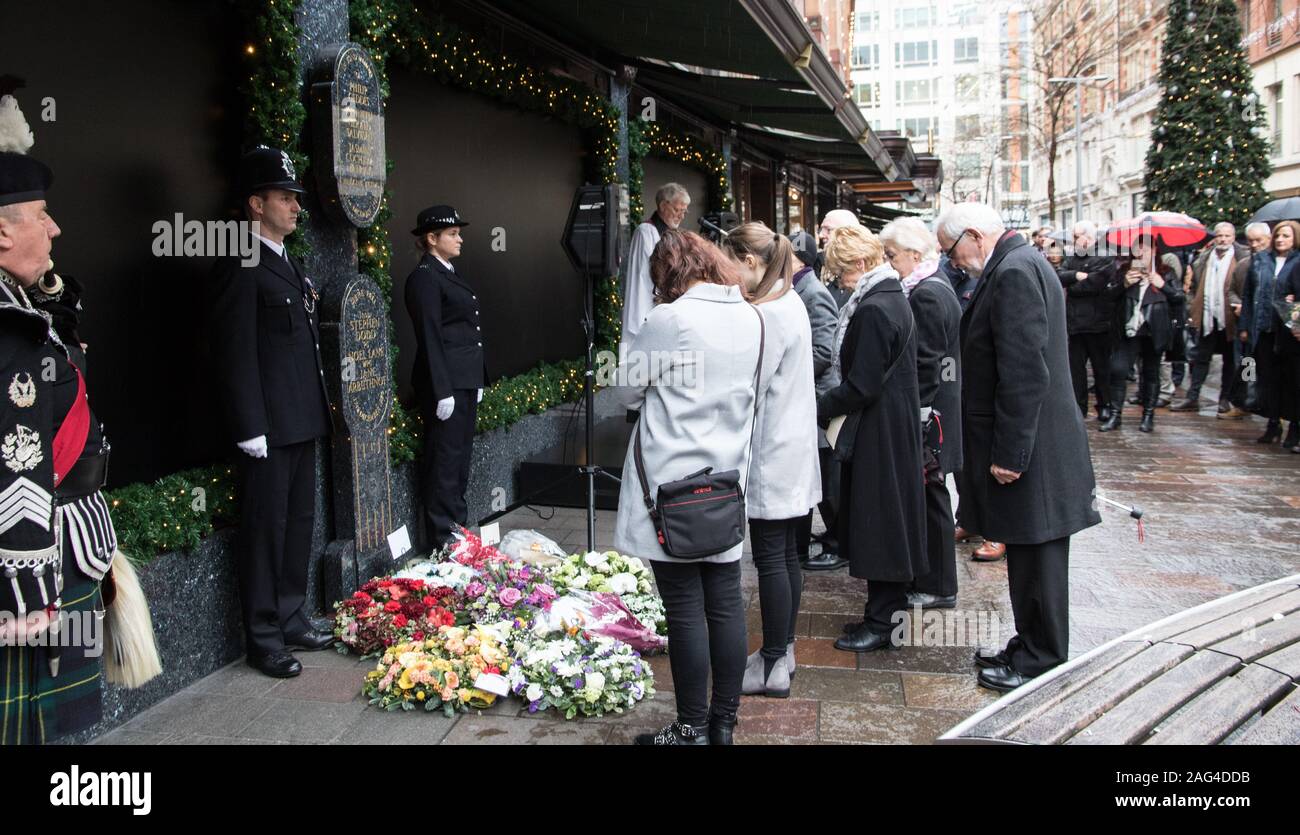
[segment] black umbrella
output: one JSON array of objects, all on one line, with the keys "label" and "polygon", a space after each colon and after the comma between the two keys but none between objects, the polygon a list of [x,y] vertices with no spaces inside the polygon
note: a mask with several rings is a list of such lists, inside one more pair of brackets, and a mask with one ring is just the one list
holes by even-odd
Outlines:
[{"label": "black umbrella", "polygon": [[1273,200],[1258,210],[1250,220],[1250,222],[1259,222],[1274,223],[1285,220],[1300,220],[1300,197],[1291,197]]}]

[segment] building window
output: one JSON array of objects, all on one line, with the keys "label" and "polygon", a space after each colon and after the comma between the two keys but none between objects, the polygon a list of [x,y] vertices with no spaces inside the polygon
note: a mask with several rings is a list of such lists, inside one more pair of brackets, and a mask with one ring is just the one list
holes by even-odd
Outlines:
[{"label": "building window", "polygon": [[1282,151],[1282,140],[1284,112],[1283,83],[1278,83],[1268,88],[1272,100],[1271,121],[1271,152],[1273,156],[1279,156]]},{"label": "building window", "polygon": [[954,23],[960,26],[967,26],[976,25],[982,22],[979,5],[974,3],[966,3],[959,6],[953,10]]},{"label": "building window", "polygon": [[1029,192],[1029,163],[1025,162],[1011,163],[1005,162],[1001,163],[1001,186],[1003,194],[1024,194]]},{"label": "building window", "polygon": [[972,74],[966,74],[957,77],[955,84],[955,98],[958,103],[977,103],[980,99],[980,87],[979,78]]},{"label": "building window", "polygon": [[895,62],[897,67],[926,66],[937,65],[937,41],[912,41],[912,42],[895,43]]},{"label": "building window", "polygon": [[852,65],[854,68],[874,70],[879,69],[880,64],[879,55],[879,44],[858,45],[853,48],[852,59]]},{"label": "building window", "polygon": [[980,114],[958,115],[955,120],[955,130],[957,138],[963,140],[972,139],[980,135],[981,131],[980,126]]},{"label": "building window", "polygon": [[866,108],[875,108],[881,106],[881,97],[880,86],[878,82],[867,82],[865,83],[857,84],[854,89],[856,103],[861,107]]},{"label": "building window", "polygon": [[938,79],[922,79],[918,80],[896,80],[896,101],[904,105],[933,104],[937,102],[938,84]]},{"label": "building window", "polygon": [[1284,27],[1282,22],[1283,8],[1282,0],[1273,0],[1269,5],[1269,23],[1267,29],[1267,42],[1269,46],[1276,46],[1282,41],[1282,31]]},{"label": "building window", "polygon": [[870,32],[879,31],[880,27],[880,13],[876,11],[860,12],[856,14],[855,25],[855,31],[860,32]]},{"label": "building window", "polygon": [[954,59],[955,63],[973,63],[978,62],[978,47],[979,45],[977,37],[968,37],[966,38],[960,38],[955,41],[955,55]]},{"label": "building window", "polygon": [[895,9],[895,27],[901,29],[930,28],[938,24],[935,6],[920,6],[922,7],[901,8]]},{"label": "building window", "polygon": [[938,122],[936,118],[928,117],[898,119],[895,128],[911,139],[928,139],[932,130],[936,141],[939,135],[938,128]]},{"label": "building window", "polygon": [[977,153],[971,153],[969,154],[957,154],[955,161],[955,175],[963,178],[976,177],[980,175],[982,169],[981,156]]}]

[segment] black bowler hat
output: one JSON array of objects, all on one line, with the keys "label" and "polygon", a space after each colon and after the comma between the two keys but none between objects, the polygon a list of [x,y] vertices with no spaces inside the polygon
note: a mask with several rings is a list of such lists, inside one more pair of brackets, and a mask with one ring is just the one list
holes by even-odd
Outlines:
[{"label": "black bowler hat", "polygon": [[418,214],[416,228],[411,231],[413,235],[420,236],[430,232],[452,227],[464,227],[470,225],[460,217],[456,209],[447,205],[436,205],[422,211]]},{"label": "black bowler hat", "polygon": [[278,189],[304,194],[304,189],[299,185],[292,161],[286,152],[263,145],[259,145],[241,158],[239,172],[239,181],[240,197],[246,197],[262,189]]},{"label": "black bowler hat", "polygon": [[11,95],[0,96],[0,206],[43,200],[52,183],[53,175],[48,166],[26,155],[34,143],[34,138],[17,102]]}]

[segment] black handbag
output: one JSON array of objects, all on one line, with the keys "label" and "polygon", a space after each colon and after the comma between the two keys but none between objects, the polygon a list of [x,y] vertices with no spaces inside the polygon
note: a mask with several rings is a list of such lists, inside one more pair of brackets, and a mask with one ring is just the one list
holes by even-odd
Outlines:
[{"label": "black handbag", "polygon": [[[861,411],[856,411],[846,416],[837,434],[832,451],[833,458],[842,463],[852,463],[856,434],[862,415]],[[899,363],[906,354],[906,346],[912,339],[915,329],[915,321],[913,317],[909,331],[900,354],[896,357],[887,370],[882,380],[882,386],[889,380]]]},{"label": "black handbag", "polygon": [[[658,542],[668,556],[680,559],[699,559],[726,551],[743,541],[747,522],[744,495],[737,469],[714,473],[710,466],[677,480],[659,485],[656,500],[651,497],[642,455],[641,429],[638,421],[634,443],[634,459],[646,506],[657,533]],[[750,443],[751,461],[765,338],[765,326],[761,312],[753,308],[760,320],[760,346],[755,377],[755,400]]]}]

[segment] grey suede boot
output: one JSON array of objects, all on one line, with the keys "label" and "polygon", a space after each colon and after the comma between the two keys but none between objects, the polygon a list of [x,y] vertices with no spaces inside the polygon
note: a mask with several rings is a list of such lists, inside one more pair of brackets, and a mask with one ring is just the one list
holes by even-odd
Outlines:
[{"label": "grey suede boot", "polygon": [[785,658],[785,663],[789,679],[793,681],[796,671],[795,648],[795,642],[790,642],[787,646]]},{"label": "grey suede boot", "polygon": [[790,679],[787,666],[784,659],[779,659],[765,677],[764,672],[766,665],[760,650],[748,657],[742,685],[742,695],[760,695],[777,698],[788,698],[790,689]]}]

